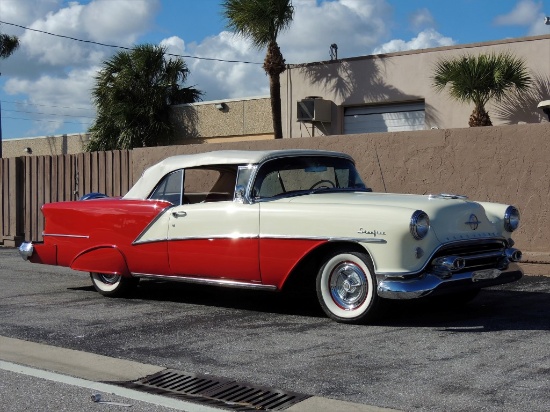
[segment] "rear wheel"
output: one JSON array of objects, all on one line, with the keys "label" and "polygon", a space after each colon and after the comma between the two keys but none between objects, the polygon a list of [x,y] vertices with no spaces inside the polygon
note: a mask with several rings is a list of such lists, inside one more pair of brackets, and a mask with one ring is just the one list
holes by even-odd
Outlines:
[{"label": "rear wheel", "polygon": [[368,254],[356,252],[336,251],[327,257],[318,272],[316,283],[317,296],[321,306],[325,313],[334,320],[345,323],[363,323],[373,319],[376,314],[380,301],[376,291],[376,281],[372,262]]},{"label": "rear wheel", "polygon": [[92,272],[90,274],[93,285],[97,292],[105,296],[114,297],[118,297],[123,296],[130,292],[138,283],[139,279],[130,277],[125,277],[118,275],[105,274]]}]

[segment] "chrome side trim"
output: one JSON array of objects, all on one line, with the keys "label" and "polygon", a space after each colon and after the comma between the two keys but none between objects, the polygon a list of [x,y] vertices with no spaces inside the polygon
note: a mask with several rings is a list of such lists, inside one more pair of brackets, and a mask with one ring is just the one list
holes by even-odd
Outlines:
[{"label": "chrome side trim", "polygon": [[[176,205],[169,205],[157,214],[157,215],[140,233],[132,243],[132,244],[143,243],[147,243],[156,242],[154,241],[148,241],[140,242],[139,239],[148,231],[150,227],[156,223],[165,213],[167,210],[175,206]],[[162,239],[165,240],[167,239]]]},{"label": "chrome side trim", "polygon": [[44,233],[41,235],[45,236],[60,237],[79,238],[89,238],[89,236],[87,235],[81,235],[63,234],[52,234]]},{"label": "chrome side trim", "polygon": [[317,236],[301,236],[279,235],[267,235],[245,234],[236,236],[223,234],[225,235],[211,235],[197,236],[181,237],[166,239],[155,239],[144,241],[134,241],[133,244],[142,244],[158,242],[167,240],[174,241],[204,240],[225,239],[235,240],[242,239],[270,239],[293,240],[303,240],[326,241],[330,242],[343,241],[359,243],[372,243],[385,244],[388,242],[384,239],[376,238],[355,238],[339,237]]},{"label": "chrome side trim", "polygon": [[138,278],[152,279],[174,281],[186,283],[190,283],[211,285],[235,288],[252,289],[258,289],[272,291],[276,291],[277,287],[274,285],[266,285],[239,281],[220,279],[215,279],[195,277],[178,276],[156,275],[152,274],[132,273],[132,276]]},{"label": "chrome side trim", "polygon": [[319,236],[302,236],[280,235],[260,235],[260,239],[275,239],[298,240],[325,240],[330,242],[341,241],[345,241],[361,243],[373,243],[386,244],[388,240],[377,238],[369,238],[347,237],[341,237]]},{"label": "chrome side trim", "polygon": [[228,235],[212,235],[196,236],[182,237],[164,238],[154,239],[143,241],[135,241],[131,244],[135,245],[138,244],[143,244],[159,242],[164,241],[179,241],[202,240],[212,240],[217,239],[215,240],[226,239],[234,240],[241,239],[250,239],[259,238],[259,235],[248,235],[243,235],[236,236]]},{"label": "chrome side trim", "polygon": [[132,242],[132,245],[138,245],[145,244],[163,242],[165,242],[169,239],[165,238],[160,238],[156,239],[152,239],[141,241],[136,241]]}]

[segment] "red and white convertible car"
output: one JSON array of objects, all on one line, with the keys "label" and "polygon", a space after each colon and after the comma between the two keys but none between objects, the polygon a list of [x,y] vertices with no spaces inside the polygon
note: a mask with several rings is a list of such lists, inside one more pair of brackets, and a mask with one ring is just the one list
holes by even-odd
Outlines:
[{"label": "red and white convertible car", "polygon": [[22,243],[20,254],[31,262],[70,267],[75,270],[89,272],[96,290],[107,296],[117,296],[127,292],[142,278],[149,278],[279,291],[286,286],[303,283],[315,289],[321,306],[328,316],[340,322],[362,322],[373,318],[382,299],[408,299],[447,293],[455,298],[470,299],[483,287],[515,281],[523,275],[516,262],[521,259],[521,252],[513,248],[512,233],[519,226],[519,212],[514,206],[469,201],[463,195],[410,195],[375,193],[365,186],[357,172],[352,158],[343,153],[303,150],[277,151],[224,151],[170,157],[146,170],[131,190],[122,198],[103,198],[46,204],[42,209],[45,219],[44,242]]}]

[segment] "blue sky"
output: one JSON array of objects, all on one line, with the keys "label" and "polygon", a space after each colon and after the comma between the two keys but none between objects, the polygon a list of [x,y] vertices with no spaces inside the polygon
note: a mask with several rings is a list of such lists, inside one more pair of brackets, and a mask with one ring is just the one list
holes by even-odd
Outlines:
[{"label": "blue sky", "polygon": [[[544,25],[544,17],[550,14],[550,0],[293,0],[295,15],[291,28],[280,36],[279,43],[288,64],[329,60],[329,45],[337,42],[339,58],[414,49],[463,44],[550,33],[550,25]],[[263,62],[264,51],[251,48],[249,42],[226,31],[219,0],[0,0],[0,21],[74,38],[127,47],[142,43],[163,44],[173,54],[244,61]],[[9,24],[0,24],[1,32],[20,36],[21,47],[11,58],[0,62],[0,98],[2,106],[3,139],[85,132],[93,120],[95,113],[90,97],[94,75],[101,66],[117,49],[69,40],[23,29]],[[260,65],[217,62],[185,58],[191,74],[187,82],[205,92],[204,100],[213,100],[268,95],[268,80]]]}]

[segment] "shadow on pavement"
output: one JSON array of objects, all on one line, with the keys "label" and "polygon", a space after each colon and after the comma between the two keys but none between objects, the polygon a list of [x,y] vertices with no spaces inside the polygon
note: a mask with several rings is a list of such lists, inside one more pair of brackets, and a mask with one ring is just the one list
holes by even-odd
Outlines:
[{"label": "shadow on pavement", "polygon": [[[441,328],[441,331],[452,333],[478,333],[505,330],[550,330],[550,279],[546,277],[529,276],[516,283],[482,290],[476,298],[467,304],[450,304],[445,298],[404,301],[388,301],[384,308],[384,313],[374,325],[390,327],[422,327]],[[170,282],[146,281],[141,282],[139,286],[129,299],[134,304],[162,301],[269,313],[317,318],[326,318],[313,293],[277,293],[236,289]],[[92,286],[72,289],[89,292],[94,290]]]}]

